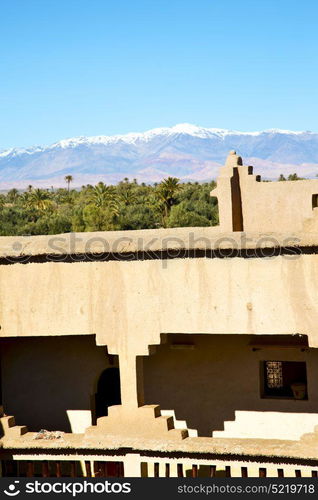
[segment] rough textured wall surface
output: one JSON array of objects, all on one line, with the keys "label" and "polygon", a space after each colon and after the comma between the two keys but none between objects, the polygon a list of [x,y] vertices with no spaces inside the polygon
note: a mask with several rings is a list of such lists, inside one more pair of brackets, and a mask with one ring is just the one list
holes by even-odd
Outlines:
[{"label": "rough textured wall surface", "polygon": [[312,195],[318,193],[318,180],[313,180],[278,182],[255,182],[254,176],[241,175],[240,179],[241,183],[243,212],[244,214],[244,229],[248,231],[255,231],[259,230],[268,231],[299,231],[303,230],[304,220],[313,217]]},{"label": "rough textured wall surface", "polygon": [[30,336],[96,334],[98,345],[108,345],[110,353],[129,352],[142,355],[148,353],[148,344],[160,344],[160,333],[289,334],[299,333],[308,335],[310,347],[318,347],[318,255],[303,255],[295,257],[281,256],[271,258],[193,259],[156,260],[125,262],[117,262],[15,264],[0,267],[0,336]]},{"label": "rough textured wall surface", "polygon": [[[318,180],[310,180],[278,182],[260,182],[260,177],[253,174],[253,167],[243,165],[242,158],[232,150],[226,160],[225,166],[221,168],[216,187],[210,195],[218,197],[220,224],[220,231],[240,231],[242,226],[248,232],[260,231],[269,232],[283,232],[304,231],[304,220],[313,218],[313,195],[318,195]],[[242,224],[237,224],[237,218],[242,213]]]},{"label": "rough textured wall surface", "polygon": [[7,414],[14,415],[18,424],[27,425],[29,430],[39,431],[41,429],[70,431],[70,422],[67,415],[67,410],[92,410],[98,379],[104,369],[108,368],[109,364],[105,348],[96,346],[94,336],[51,337],[0,339],[1,372],[2,380],[2,401]]}]

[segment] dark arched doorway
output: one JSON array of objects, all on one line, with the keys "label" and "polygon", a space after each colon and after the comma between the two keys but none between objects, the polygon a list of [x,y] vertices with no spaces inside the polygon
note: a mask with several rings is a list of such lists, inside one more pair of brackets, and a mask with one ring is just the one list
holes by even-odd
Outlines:
[{"label": "dark arched doorway", "polygon": [[112,368],[105,369],[100,376],[97,385],[97,392],[95,396],[95,400],[96,418],[108,415],[108,406],[121,405],[120,381],[120,377],[119,368],[115,367],[110,367]]}]

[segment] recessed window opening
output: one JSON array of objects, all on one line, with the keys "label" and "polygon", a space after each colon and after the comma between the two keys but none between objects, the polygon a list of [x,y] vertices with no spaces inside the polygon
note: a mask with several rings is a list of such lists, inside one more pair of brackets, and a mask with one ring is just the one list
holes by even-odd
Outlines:
[{"label": "recessed window opening", "polygon": [[312,209],[317,208],[318,206],[318,194],[313,194],[312,197]]},{"label": "recessed window opening", "polygon": [[308,399],[307,394],[307,383],[306,362],[284,361],[269,360],[261,362],[262,390],[262,398],[278,398],[303,399]]}]

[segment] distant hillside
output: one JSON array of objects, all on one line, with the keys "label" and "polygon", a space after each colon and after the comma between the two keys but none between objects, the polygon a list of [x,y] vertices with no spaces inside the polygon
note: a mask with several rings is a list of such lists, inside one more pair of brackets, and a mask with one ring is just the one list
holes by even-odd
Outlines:
[{"label": "distant hillside", "polygon": [[113,136],[82,137],[63,140],[50,146],[21,149],[16,148],[0,152],[0,176],[1,188],[18,187],[22,188],[29,184],[44,187],[65,185],[64,176],[70,173],[74,178],[74,186],[97,182],[114,183],[126,177],[147,183],[160,181],[167,176],[175,176],[183,180],[205,181],[216,178],[219,166],[223,164],[229,150],[234,149],[243,156],[245,164],[252,164],[263,177],[270,179],[276,178],[282,173],[286,175],[295,172],[304,177],[315,177],[318,172],[318,134],[310,132],[296,132],[280,130],[271,130],[260,132],[242,132],[219,129],[197,127],[189,124],[181,124],[170,128],[158,128],[147,132]]}]

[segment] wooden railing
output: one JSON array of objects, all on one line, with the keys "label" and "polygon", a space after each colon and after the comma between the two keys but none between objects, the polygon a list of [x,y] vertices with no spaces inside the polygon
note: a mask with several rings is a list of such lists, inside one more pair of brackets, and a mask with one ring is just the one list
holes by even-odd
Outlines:
[{"label": "wooden railing", "polygon": [[113,461],[83,461],[85,462],[70,460],[57,461],[45,460],[4,460],[1,462],[2,468],[2,476],[5,477],[124,477],[124,471],[123,462]]},{"label": "wooden railing", "polygon": [[237,463],[234,465],[229,463],[207,464],[206,461],[192,464],[181,462],[182,463],[168,462],[164,462],[142,462],[141,465],[142,476],[147,477],[191,477],[195,478],[200,477],[275,477],[318,477],[318,465],[314,467],[306,465],[282,464],[274,465],[276,464],[256,464],[252,462],[241,465]]},{"label": "wooden railing", "polygon": [[42,460],[38,455],[35,459],[1,460],[1,476],[6,477],[130,477],[131,475],[143,477],[216,477],[318,477],[318,459],[317,464],[295,463],[288,463],[287,459],[284,463],[276,462],[268,462],[264,463],[252,461],[234,461],[198,459],[184,458],[180,459],[159,457],[147,457],[137,454],[133,457],[134,471],[132,475],[126,456],[101,457],[97,461],[95,457],[86,457],[82,460],[70,459],[66,456],[59,460]]}]

